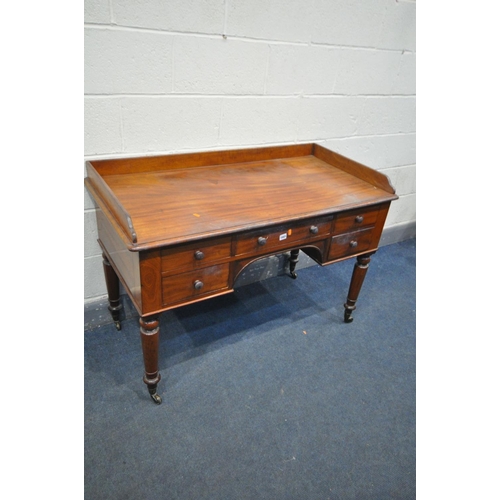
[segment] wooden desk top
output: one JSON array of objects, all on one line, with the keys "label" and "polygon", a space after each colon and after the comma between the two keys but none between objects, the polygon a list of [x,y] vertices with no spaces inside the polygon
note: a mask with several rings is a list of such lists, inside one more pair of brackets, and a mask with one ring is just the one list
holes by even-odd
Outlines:
[{"label": "wooden desk top", "polygon": [[330,151],[316,144],[297,145],[218,152],[194,153],[127,159],[88,161],[86,185],[102,209],[112,216],[122,238],[130,250],[141,250],[200,239],[312,216],[322,215],[397,199],[393,188],[385,175]]}]

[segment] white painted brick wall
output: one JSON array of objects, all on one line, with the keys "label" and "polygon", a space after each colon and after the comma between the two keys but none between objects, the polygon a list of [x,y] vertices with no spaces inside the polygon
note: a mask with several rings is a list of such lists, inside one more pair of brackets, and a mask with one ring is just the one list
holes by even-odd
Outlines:
[{"label": "white painted brick wall", "polygon": [[174,62],[175,80],[173,88],[175,93],[214,94],[262,95],[265,89],[266,75],[268,59],[268,47],[262,43],[250,43],[238,40],[225,40],[221,36],[214,38],[191,36],[178,36],[175,41],[174,50]]},{"label": "white painted brick wall", "polygon": [[302,42],[306,43],[311,41],[311,31],[314,27],[314,2],[308,2],[300,0],[254,0],[250,1],[232,0],[227,0],[227,19],[225,29],[227,35],[266,40],[276,40],[292,42]]},{"label": "white painted brick wall", "polygon": [[200,150],[213,147],[218,140],[220,121],[221,97],[197,97],[132,96],[121,99],[123,126],[123,151],[130,154],[179,150],[192,148]]},{"label": "white painted brick wall", "polygon": [[307,45],[277,44],[269,44],[269,60],[266,87],[266,93],[270,95],[305,95],[332,94],[339,69],[342,50],[338,48],[314,45]]},{"label": "white painted brick wall", "polygon": [[311,37],[313,42],[337,45],[378,48],[378,42],[387,10],[393,8],[394,1],[388,0],[368,0],[362,1],[340,0],[315,0],[312,16],[315,22]]},{"label": "white painted brick wall", "polygon": [[227,146],[235,145],[239,143],[243,145],[271,143],[295,142],[297,126],[300,114],[300,101],[296,98],[258,97],[260,98],[237,97],[224,100],[221,116],[220,144]]},{"label": "white painted brick wall", "polygon": [[[415,1],[408,0],[144,0],[85,0],[85,159],[105,158],[315,141],[383,172],[389,176],[401,198],[391,206],[387,227],[415,222],[416,121],[415,104],[416,83]],[[91,301],[106,295],[100,250],[96,242],[95,212],[90,197],[85,192],[85,301]]]},{"label": "white painted brick wall", "polygon": [[110,1],[112,13],[112,22],[122,26],[139,27],[164,31],[199,33],[222,33],[224,21],[225,0],[107,0],[103,1]]},{"label": "white painted brick wall", "polygon": [[85,93],[90,94],[122,94],[126,93],[153,94],[163,94],[171,92],[173,83],[172,66],[172,54],[174,37],[167,34],[152,32],[95,28],[86,28],[84,42],[85,54]]}]

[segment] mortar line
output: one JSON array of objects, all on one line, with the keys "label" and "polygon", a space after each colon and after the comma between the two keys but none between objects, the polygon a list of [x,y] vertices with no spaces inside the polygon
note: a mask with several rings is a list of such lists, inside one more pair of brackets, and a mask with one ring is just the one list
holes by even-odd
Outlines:
[{"label": "mortar line", "polygon": [[416,94],[322,94],[260,94],[207,94],[189,93],[173,92],[171,93],[115,93],[111,94],[101,93],[86,93],[83,97],[92,98],[106,98],[115,99],[124,97],[127,98],[198,98],[213,99],[217,98],[238,99],[298,99],[303,98],[314,99],[331,98],[329,99],[352,98],[380,99],[403,98],[416,98]]},{"label": "mortar line", "polygon": [[[399,52],[403,51],[411,53],[417,52],[407,47],[390,48],[382,47],[361,46],[321,42],[305,41],[280,40],[237,35],[226,36],[228,39],[252,43],[286,45],[308,47],[320,47],[359,50],[388,51],[386,52]],[[111,24],[102,24],[85,22],[84,27],[95,29],[123,31],[144,32],[163,34],[167,36],[189,36],[216,39],[219,39],[221,35],[217,33],[211,33],[193,32],[174,30],[168,30],[157,28],[151,28]]]}]

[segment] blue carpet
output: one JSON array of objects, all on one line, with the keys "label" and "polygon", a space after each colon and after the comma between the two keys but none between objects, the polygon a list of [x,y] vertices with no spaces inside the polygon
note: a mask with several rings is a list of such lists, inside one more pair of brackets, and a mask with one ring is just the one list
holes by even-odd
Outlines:
[{"label": "blue carpet", "polygon": [[143,364],[137,320],[124,321],[120,332],[110,325],[85,332],[85,496],[88,500],[231,499],[313,500],[340,499],[372,500],[415,499],[415,289],[416,239],[382,247],[373,257],[351,324],[343,324],[343,307],[354,262],[350,260],[323,268],[317,266],[301,269],[297,280],[281,276],[239,288],[234,293],[165,313],[161,316],[160,385],[163,405],[155,406],[142,382]]}]

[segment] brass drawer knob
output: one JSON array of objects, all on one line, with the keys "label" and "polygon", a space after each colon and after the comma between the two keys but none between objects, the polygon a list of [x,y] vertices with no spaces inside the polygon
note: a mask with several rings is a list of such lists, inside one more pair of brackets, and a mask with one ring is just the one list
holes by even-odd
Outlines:
[{"label": "brass drawer knob", "polygon": [[358,244],[358,242],[354,240],[350,242],[349,245],[352,248],[356,248]]},{"label": "brass drawer knob", "polygon": [[316,233],[317,235],[319,230],[318,227],[313,225],[313,226],[310,227],[310,233],[315,235]]},{"label": "brass drawer knob", "polygon": [[362,223],[364,219],[364,217],[360,215],[359,215],[355,217],[355,222],[358,223]]},{"label": "brass drawer knob", "polygon": [[196,290],[200,290],[202,289],[204,285],[202,281],[198,280],[197,280],[195,281],[194,282],[194,287]]},{"label": "brass drawer knob", "polygon": [[202,260],[205,256],[204,252],[203,252],[199,250],[194,253],[195,260]]},{"label": "brass drawer knob", "polygon": [[266,244],[267,242],[267,237],[261,237],[263,236],[259,237],[257,241],[258,241],[258,244],[262,246]]}]

